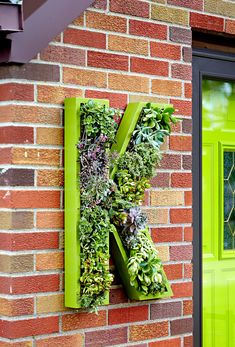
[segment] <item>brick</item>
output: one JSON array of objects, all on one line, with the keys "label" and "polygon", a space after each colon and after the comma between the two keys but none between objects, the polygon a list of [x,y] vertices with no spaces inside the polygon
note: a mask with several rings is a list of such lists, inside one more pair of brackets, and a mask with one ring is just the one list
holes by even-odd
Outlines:
[{"label": "brick", "polygon": [[85,22],[85,20],[84,13],[83,13],[73,21],[72,24],[76,26],[76,25],[79,26],[84,26]]},{"label": "brick", "polygon": [[191,300],[187,300],[183,301],[183,314],[186,315],[192,315],[193,311],[193,301]]},{"label": "brick", "polygon": [[189,189],[192,185],[192,174],[190,173],[172,173],[171,177],[171,181],[172,187],[176,187],[181,188],[181,187],[186,188],[188,187]]},{"label": "brick", "polygon": [[61,87],[57,86],[52,86],[40,85],[38,86],[37,87],[37,94],[38,92],[37,98],[38,102],[54,104],[58,104],[62,105],[64,104],[64,100],[65,98],[74,97],[82,97],[83,95],[82,91],[80,89],[74,88]]},{"label": "brick", "polygon": [[185,206],[192,206],[192,191],[186,191],[185,194]]},{"label": "brick", "polygon": [[64,83],[75,84],[83,86],[94,86],[99,88],[103,88],[107,87],[106,82],[106,74],[107,73],[90,70],[78,69],[68,68],[64,68],[63,71],[63,81]]},{"label": "brick", "polygon": [[179,246],[170,246],[170,260],[172,261],[187,260],[191,260],[192,258],[192,246],[190,245],[181,245]]},{"label": "brick", "polygon": [[43,60],[53,62],[57,62],[63,64],[70,64],[74,65],[85,66],[85,50],[77,49],[74,48],[55,45],[50,45],[40,53],[40,59]]},{"label": "brick", "polygon": [[109,325],[118,324],[128,323],[132,322],[143,321],[148,320],[148,307],[146,304],[145,306],[141,306],[131,307],[122,308],[112,309],[108,311],[108,323]]},{"label": "brick", "polygon": [[148,41],[144,40],[126,37],[119,36],[115,35],[109,35],[108,46],[109,50],[136,54],[144,55],[148,55]]},{"label": "brick", "polygon": [[150,181],[151,186],[154,187],[169,187],[170,183],[170,174],[168,173],[158,173],[157,176],[153,177]]},{"label": "brick", "polygon": [[17,299],[11,300],[13,299],[8,299],[0,298],[0,314],[4,316],[14,317],[15,316],[31,315],[34,314],[34,299],[32,298]]},{"label": "brick", "polygon": [[54,249],[58,248],[59,244],[59,237],[57,232],[45,232],[41,233],[37,232],[38,233],[18,233],[14,234],[0,233],[0,248],[3,250],[10,250],[14,251],[27,250]]},{"label": "brick", "polygon": [[186,62],[191,62],[192,60],[192,48],[190,47],[183,47],[183,60]]},{"label": "brick", "polygon": [[184,347],[193,347],[194,346],[193,341],[193,336],[185,336],[183,342],[184,340],[183,344],[184,342]]},{"label": "brick", "polygon": [[193,240],[193,228],[191,227],[185,227],[184,230],[184,241],[188,241],[189,242]]},{"label": "brick", "polygon": [[149,347],[180,347],[181,345],[181,339],[179,338],[176,338],[172,339],[168,339],[154,342],[150,342],[149,345]]},{"label": "brick", "polygon": [[36,318],[32,319],[13,321],[0,321],[0,329],[2,333],[2,337],[12,339],[31,336],[54,333],[59,331],[59,317],[46,317],[44,318]]},{"label": "brick", "polygon": [[178,301],[179,302],[171,302],[152,304],[150,306],[150,319],[152,320],[168,318],[174,317],[181,316],[182,307],[182,303]]},{"label": "brick", "polygon": [[171,135],[170,138],[170,148],[171,150],[180,151],[191,151],[192,149],[192,137],[190,136],[184,136],[178,135],[180,136]]},{"label": "brick", "polygon": [[131,66],[130,68],[132,72],[144,73],[146,74],[162,76],[168,76],[169,65],[168,62],[153,60],[141,58],[132,57],[131,60]]},{"label": "brick", "polygon": [[166,336],[168,335],[168,323],[169,322],[165,321],[163,322],[159,322],[150,324],[140,325],[136,325],[130,326],[130,341],[139,341],[156,338]]},{"label": "brick", "polygon": [[125,292],[123,288],[111,288],[110,293],[110,305],[114,304],[127,303],[128,301],[128,299]]},{"label": "brick", "polygon": [[161,161],[161,169],[176,169],[181,169],[181,157],[180,155],[176,155],[168,154],[164,153],[163,157]]},{"label": "brick", "polygon": [[121,0],[110,0],[110,11],[129,15],[134,16],[148,18],[149,16],[149,4],[138,0],[127,0],[124,2]]},{"label": "brick", "polygon": [[174,5],[177,6],[181,6],[186,8],[195,9],[193,10],[203,11],[203,0],[168,0],[168,4]]},{"label": "brick", "polygon": [[37,312],[38,314],[51,313],[58,312],[62,312],[69,309],[64,306],[64,295],[62,294],[58,294],[48,295],[48,294],[45,296],[39,296],[36,298]]},{"label": "brick", "polygon": [[171,76],[172,78],[176,78],[184,80],[191,80],[192,78],[192,70],[191,66],[187,65],[174,63],[174,64],[171,65]]},{"label": "brick", "polygon": [[19,211],[15,212],[0,212],[0,229],[7,230],[29,229],[33,228],[34,224],[34,217],[33,212]]},{"label": "brick", "polygon": [[55,108],[42,107],[22,105],[9,105],[7,106],[0,106],[0,111],[1,115],[0,122],[7,122],[38,123],[44,123],[54,125],[59,125],[61,121],[60,110]]},{"label": "brick", "polygon": [[225,28],[226,33],[233,34],[234,36],[235,32],[235,20],[226,19],[226,30]]},{"label": "brick", "polygon": [[170,212],[170,222],[176,224],[187,223],[191,223],[192,221],[192,210],[190,209],[171,209]]},{"label": "brick", "polygon": [[62,212],[51,212],[45,211],[43,212],[37,212],[37,217],[36,224],[37,228],[42,229],[63,229],[64,227],[64,213]]},{"label": "brick", "polygon": [[27,191],[0,191],[0,207],[13,208],[60,208],[60,191],[31,191],[25,190]]},{"label": "brick", "polygon": [[34,184],[34,170],[26,169],[0,169],[0,186],[33,186]]},{"label": "brick", "polygon": [[191,333],[193,328],[193,323],[191,318],[187,318],[185,319],[181,319],[175,320],[170,322],[171,329],[171,333],[172,335],[176,335],[188,333]]},{"label": "brick", "polygon": [[83,345],[83,335],[81,334],[77,334],[73,335],[63,336],[50,337],[38,340],[36,340],[36,347],[55,347],[53,346],[62,347],[69,347],[67,346],[74,347],[82,347]]},{"label": "brick", "polygon": [[94,345],[94,340],[95,342],[95,346],[97,347],[101,347],[119,345],[127,342],[127,329],[128,328],[124,327],[123,328],[111,329],[107,330],[103,330],[87,332],[85,334],[85,343],[86,347],[93,347]]},{"label": "brick", "polygon": [[87,65],[93,67],[109,69],[116,70],[128,71],[128,58],[127,56],[100,52],[88,51],[87,60]]},{"label": "brick", "polygon": [[222,32],[223,32],[224,26],[224,19],[219,17],[207,15],[199,13],[191,12],[190,15],[190,26],[193,28],[197,28],[215,31]]},{"label": "brick", "polygon": [[153,6],[152,4],[151,18],[160,21],[168,22],[176,24],[183,25],[187,26],[189,22],[189,16],[188,11],[181,9],[171,7],[167,6],[158,5],[154,4]]},{"label": "brick", "polygon": [[182,129],[183,133],[190,134],[192,133],[192,120],[190,119],[183,119],[182,124]]},{"label": "brick", "polygon": [[89,28],[93,28],[101,30],[117,32],[126,33],[127,31],[127,22],[126,18],[124,18],[116,16],[111,16],[103,13],[95,12],[89,12],[89,10],[86,14],[86,26]]},{"label": "brick", "polygon": [[5,83],[7,84],[1,84],[0,87],[0,101],[7,101],[14,100],[19,101],[23,100],[24,101],[33,101],[34,99],[34,87],[33,85],[25,84],[9,83]]},{"label": "brick", "polygon": [[37,254],[36,257],[36,270],[41,271],[59,269],[63,269],[64,265],[64,260],[63,253],[59,252],[51,252],[49,253]]},{"label": "brick", "polygon": [[37,144],[52,145],[63,145],[63,129],[61,128],[48,128],[45,127],[41,128],[37,128],[36,134],[36,138]]},{"label": "brick", "polygon": [[11,148],[0,148],[0,164],[10,164],[11,162]]},{"label": "brick", "polygon": [[180,60],[181,58],[181,49],[180,45],[177,45],[165,43],[155,42],[151,42],[150,45],[151,56],[153,57],[157,57],[162,58],[173,60]]},{"label": "brick", "polygon": [[[146,102],[146,95],[136,94],[129,94],[129,102],[139,102],[141,101]],[[168,103],[168,99],[166,98],[159,97],[155,96],[147,96],[148,102],[157,103]]]},{"label": "brick", "polygon": [[38,170],[37,173],[37,185],[40,186],[52,186],[56,187],[63,186],[64,184],[64,174],[63,170]]},{"label": "brick", "polygon": [[104,9],[104,11],[107,7],[107,0],[95,0],[95,1],[91,6],[91,7],[99,9]]},{"label": "brick", "polygon": [[170,257],[169,256],[169,246],[159,246],[159,244],[156,248],[159,254],[160,259],[164,262],[165,262],[169,261]]},{"label": "brick", "polygon": [[74,45],[86,46],[91,47],[105,49],[106,47],[106,35],[102,33],[100,33],[89,31],[79,29],[75,29],[69,28],[65,30],[64,35],[64,43],[66,43]]},{"label": "brick", "polygon": [[156,79],[152,80],[152,93],[154,93],[160,95],[170,96],[174,96],[178,97],[182,95],[182,83],[178,81],[166,80],[165,80]]},{"label": "brick", "polygon": [[170,26],[169,31],[170,40],[173,42],[188,44],[190,44],[191,46],[192,38],[192,33],[190,29],[181,28],[177,27],[171,27]]},{"label": "brick", "polygon": [[1,342],[0,340],[0,347],[32,347],[33,345],[32,346],[32,341],[16,342],[11,343],[9,342],[10,343],[6,342]]},{"label": "brick", "polygon": [[50,149],[42,149],[22,148],[13,148],[12,151],[12,163],[15,164],[22,165],[20,164],[28,165],[26,164],[33,165],[44,165],[55,166],[59,166],[60,162],[60,150]]},{"label": "brick", "polygon": [[193,270],[193,266],[190,262],[190,264],[184,264],[184,278],[188,278],[190,279],[192,278]]},{"label": "brick", "polygon": [[115,93],[114,93],[103,91],[90,90],[86,90],[85,93],[85,97],[88,98],[93,98],[108,99],[110,102],[110,107],[118,108],[121,109],[125,109],[127,105],[127,94]]},{"label": "brick", "polygon": [[106,325],[106,311],[102,310],[103,311],[99,311],[99,314],[83,312],[74,314],[67,314],[62,317],[62,330],[65,331],[80,329],[98,327]]},{"label": "brick", "polygon": [[173,280],[182,279],[183,275],[183,268],[182,264],[167,264],[169,265],[164,265],[164,269],[168,280]]},{"label": "brick", "polygon": [[167,26],[162,24],[157,24],[138,20],[134,20],[130,19],[129,22],[129,33],[132,35],[142,36],[161,40],[166,40],[167,38]]},{"label": "brick", "polygon": [[166,209],[160,208],[162,209],[147,208],[149,209],[143,208],[143,212],[147,215],[148,223],[151,224],[158,224],[158,223],[162,224],[166,224],[168,221],[168,210]]},{"label": "brick", "polygon": [[187,297],[191,297],[193,293],[193,291],[192,282],[183,282],[179,283],[172,283],[171,286],[174,294],[174,298]]},{"label": "brick", "polygon": [[190,99],[191,97],[192,99],[192,84],[190,83],[185,83],[184,85],[185,93],[185,97]]},{"label": "brick", "polygon": [[123,90],[149,93],[149,83],[148,78],[136,76],[123,75],[110,73],[109,76],[109,87],[110,89],[119,90]]},{"label": "brick", "polygon": [[174,206],[183,205],[184,200],[184,196],[183,192],[179,191],[151,191],[150,196],[151,206]]},{"label": "brick", "polygon": [[0,143],[3,144],[11,144],[32,143],[34,142],[33,133],[33,128],[31,127],[20,127],[6,126],[0,128]]},{"label": "brick", "polygon": [[14,255],[0,254],[0,272],[9,273],[28,272],[33,271],[34,269],[34,262],[33,255]]},{"label": "brick", "polygon": [[35,276],[13,277],[9,278],[5,277],[1,277],[1,280],[4,294],[26,294],[53,291],[58,291],[59,289],[59,275],[39,275]]},{"label": "brick", "polygon": [[182,241],[182,235],[183,231],[181,227],[166,227],[164,228],[152,228],[151,234],[152,238],[155,243],[168,242],[178,242]]},{"label": "brick", "polygon": [[7,79],[11,78],[16,79],[20,79],[40,81],[49,82],[49,81],[54,82],[59,82],[60,80],[60,75],[59,66],[51,64],[29,63],[25,64],[10,64],[3,65],[1,66],[0,75],[0,79]]}]

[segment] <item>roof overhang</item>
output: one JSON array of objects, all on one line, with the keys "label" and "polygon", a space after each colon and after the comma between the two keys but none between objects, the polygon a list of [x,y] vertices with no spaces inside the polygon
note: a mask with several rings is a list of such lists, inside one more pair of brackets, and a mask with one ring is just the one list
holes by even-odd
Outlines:
[{"label": "roof overhang", "polygon": [[5,35],[0,37],[0,63],[26,63],[36,56],[42,49],[44,49],[53,38],[60,33],[76,18],[92,4],[94,0],[23,0],[24,30],[21,32],[17,32]]}]

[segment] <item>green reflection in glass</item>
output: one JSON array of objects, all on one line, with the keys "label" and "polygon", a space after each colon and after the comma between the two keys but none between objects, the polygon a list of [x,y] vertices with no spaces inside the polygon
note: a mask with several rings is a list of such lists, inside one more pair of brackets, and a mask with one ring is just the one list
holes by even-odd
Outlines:
[{"label": "green reflection in glass", "polygon": [[224,152],[224,250],[235,250],[235,207],[234,203],[235,185],[235,175],[234,156],[234,152],[230,152],[226,151],[228,152]]}]

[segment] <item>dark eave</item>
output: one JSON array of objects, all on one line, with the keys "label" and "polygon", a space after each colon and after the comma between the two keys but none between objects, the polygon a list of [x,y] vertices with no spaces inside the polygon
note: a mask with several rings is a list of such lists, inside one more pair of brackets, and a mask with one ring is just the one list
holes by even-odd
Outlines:
[{"label": "dark eave", "polygon": [[24,30],[21,32],[12,33],[0,38],[0,63],[26,63],[36,56],[42,49],[44,49],[53,38],[60,33],[76,18],[94,2],[94,0],[24,0],[23,3],[24,25]]}]

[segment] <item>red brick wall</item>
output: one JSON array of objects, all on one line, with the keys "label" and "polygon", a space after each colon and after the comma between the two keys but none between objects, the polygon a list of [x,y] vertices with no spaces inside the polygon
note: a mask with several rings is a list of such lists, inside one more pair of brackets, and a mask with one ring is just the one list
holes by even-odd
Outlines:
[{"label": "red brick wall", "polygon": [[[0,67],[0,167],[5,169],[0,173],[0,313],[0,347],[14,346],[19,347],[89,346],[93,347],[106,346],[192,347],[192,242],[191,159],[191,33],[190,26],[235,34],[235,21],[225,18],[231,14],[235,4],[219,2],[203,0],[158,0],[154,2],[146,0],[97,0],[93,7],[76,20],[43,51],[27,65],[8,65]],[[128,102],[144,100],[162,103],[173,103],[183,121],[178,123],[164,149],[165,153],[157,176],[152,180],[153,188],[147,192],[144,209],[148,216],[153,238],[165,265],[165,269],[175,294],[173,298],[149,302],[131,302],[127,300],[117,275],[110,296],[110,306],[101,308],[98,315],[68,309],[63,306],[63,100],[68,96],[108,98],[112,106],[124,109]]]}]

